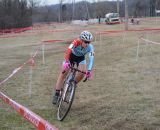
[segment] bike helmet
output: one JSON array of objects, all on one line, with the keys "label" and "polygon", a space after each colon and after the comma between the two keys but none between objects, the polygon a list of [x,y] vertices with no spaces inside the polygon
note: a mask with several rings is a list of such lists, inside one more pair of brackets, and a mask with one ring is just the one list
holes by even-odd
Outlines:
[{"label": "bike helmet", "polygon": [[83,31],[82,33],[81,31],[80,38],[81,39],[85,41],[91,42],[93,40],[93,36],[90,32],[86,31]]}]

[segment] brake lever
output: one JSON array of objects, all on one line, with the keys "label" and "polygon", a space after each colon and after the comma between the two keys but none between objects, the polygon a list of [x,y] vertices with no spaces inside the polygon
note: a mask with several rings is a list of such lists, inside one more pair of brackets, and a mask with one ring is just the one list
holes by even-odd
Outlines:
[{"label": "brake lever", "polygon": [[83,81],[84,82],[86,82],[88,80],[87,76]]}]

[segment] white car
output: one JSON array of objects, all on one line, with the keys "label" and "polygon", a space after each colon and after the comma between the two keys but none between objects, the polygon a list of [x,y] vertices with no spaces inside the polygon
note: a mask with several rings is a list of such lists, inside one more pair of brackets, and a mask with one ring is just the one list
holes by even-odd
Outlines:
[{"label": "white car", "polygon": [[116,24],[120,23],[120,21],[119,14],[117,13],[109,13],[105,15],[106,20],[105,18],[106,25],[107,24]]}]

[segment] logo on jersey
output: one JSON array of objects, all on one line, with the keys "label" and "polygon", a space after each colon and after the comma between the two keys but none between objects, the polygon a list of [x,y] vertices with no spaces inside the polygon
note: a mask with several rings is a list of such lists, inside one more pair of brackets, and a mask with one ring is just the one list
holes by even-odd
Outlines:
[{"label": "logo on jersey", "polygon": [[81,56],[85,55],[88,51],[88,49],[87,48],[83,48],[80,46],[79,46],[75,48],[74,47],[73,52],[76,54],[74,55]]}]

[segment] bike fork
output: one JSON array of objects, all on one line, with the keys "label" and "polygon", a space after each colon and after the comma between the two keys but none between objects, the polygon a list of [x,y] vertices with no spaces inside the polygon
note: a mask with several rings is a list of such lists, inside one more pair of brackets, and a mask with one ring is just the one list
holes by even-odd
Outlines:
[{"label": "bike fork", "polygon": [[64,91],[62,97],[63,100],[65,100],[66,94],[69,84],[67,82],[64,88]]},{"label": "bike fork", "polygon": [[[70,87],[71,91],[69,99],[69,103],[71,101],[74,95],[75,90],[76,88],[76,84],[73,82],[72,86],[70,86],[71,88]],[[73,87],[73,88],[72,89],[72,87]]]},{"label": "bike fork", "polygon": [[[70,93],[69,102],[71,102],[73,96],[73,91],[71,91],[71,94]],[[73,90],[73,89],[72,89]]]}]

